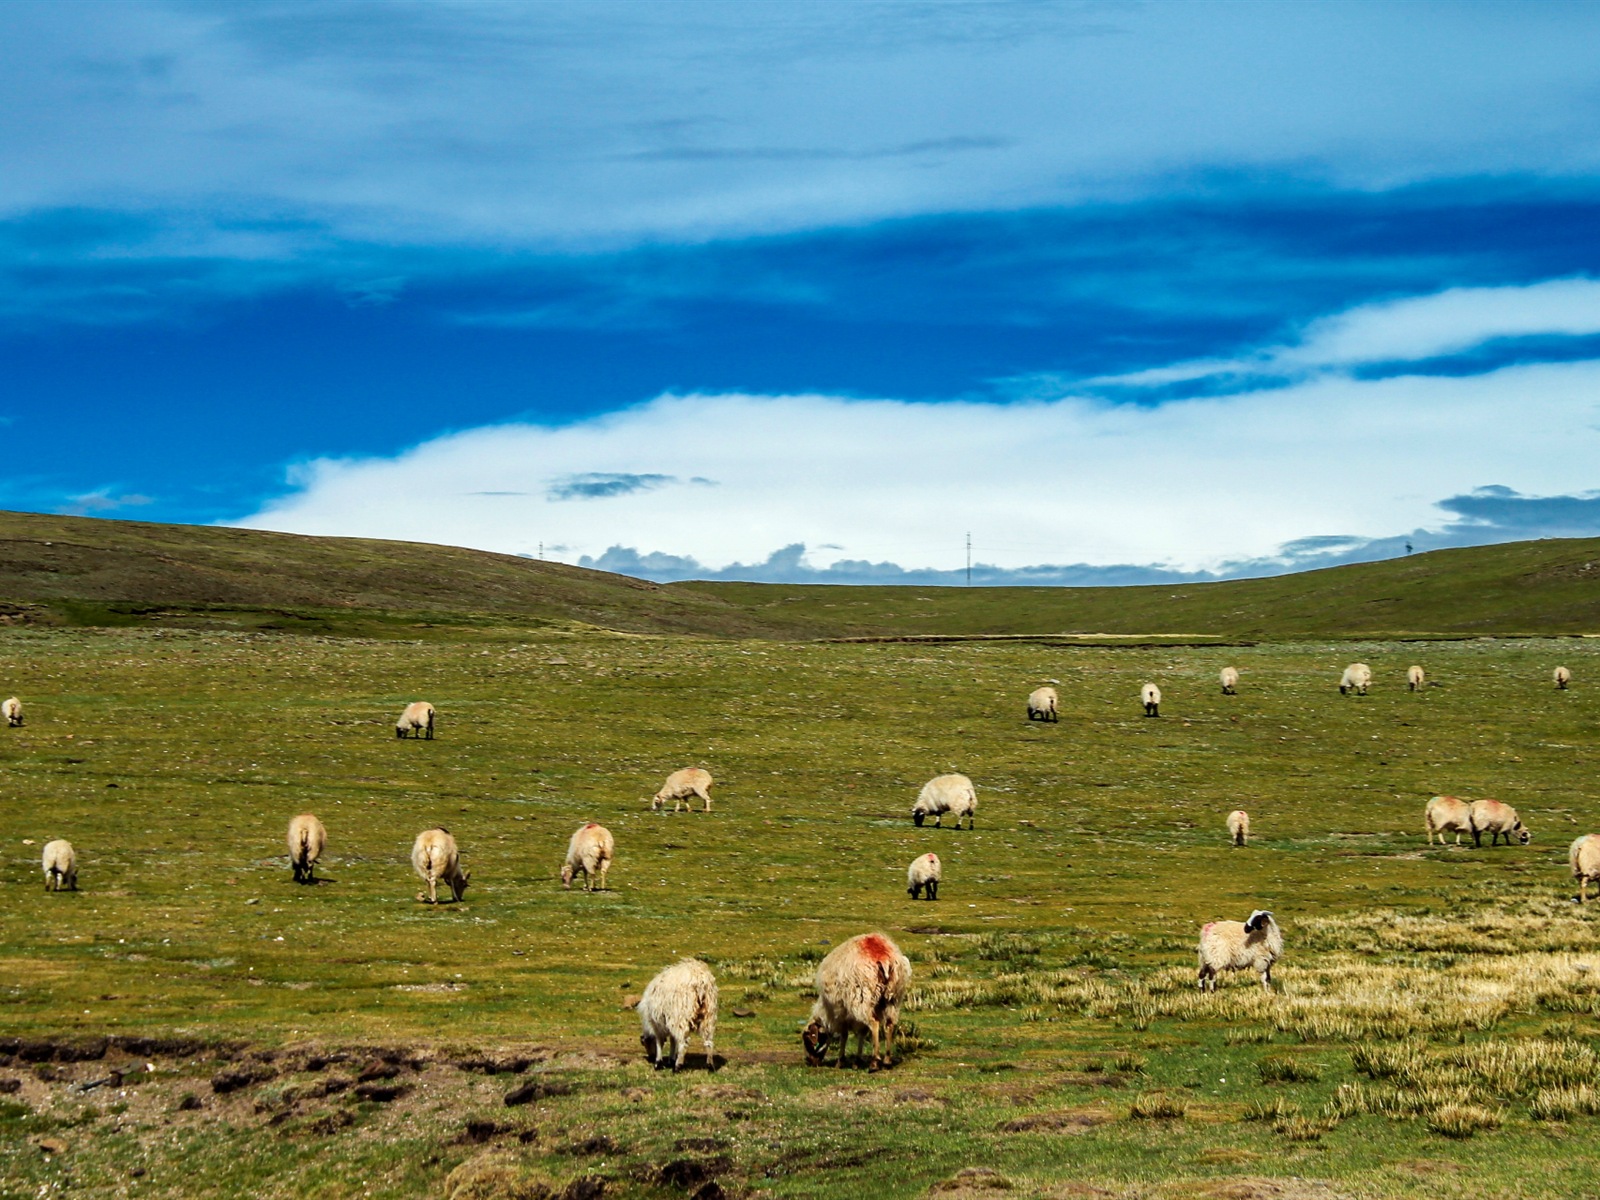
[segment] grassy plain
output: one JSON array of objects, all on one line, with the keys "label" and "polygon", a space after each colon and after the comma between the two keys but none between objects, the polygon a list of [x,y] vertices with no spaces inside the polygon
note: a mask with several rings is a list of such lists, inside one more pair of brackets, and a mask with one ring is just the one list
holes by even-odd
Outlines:
[{"label": "grassy plain", "polygon": [[[1600,824],[1593,751],[1600,644],[1578,639],[1141,648],[752,642],[485,628],[468,641],[357,640],[172,630],[8,630],[0,641],[0,687],[28,702],[28,725],[0,732],[0,1050],[1,1054],[0,1195],[507,1197],[604,1187],[606,1196],[856,1196],[1565,1197],[1600,1194],[1599,916],[1574,907],[1564,847]],[[876,926],[895,936],[916,967],[907,1056],[890,1072],[806,1070],[798,1043],[813,963],[838,939]],[[666,962],[691,953],[713,963],[722,985],[721,1072],[653,1075],[638,1055],[636,1018],[621,1003]],[[1210,999],[1191,986],[1197,926],[1274,908],[1289,944],[1273,998],[1239,977]],[[1421,808],[1439,791],[1512,802],[1536,835],[1528,848],[1424,847]],[[456,832],[473,882],[462,905],[421,906],[406,855],[415,832],[440,822]],[[608,824],[619,845],[608,894],[563,893],[556,878],[567,837],[582,819]],[[907,813],[920,783],[949,769],[971,774],[981,794],[976,831],[913,827]],[[712,815],[650,813],[645,799],[671,767],[703,764],[717,777]],[[331,835],[319,887],[292,884],[281,841],[288,817],[310,809]],[[78,847],[81,892],[45,894],[38,849],[60,835]],[[905,896],[905,864],[930,848],[947,864],[938,903]],[[393,717],[416,696],[439,706],[437,740],[397,742]],[[1028,724],[1021,699],[1042,680],[1060,681],[1061,724]],[[1340,697],[1338,670],[1358,658],[1377,669],[1370,697]],[[1221,826],[1233,806],[1251,811],[1254,844],[1230,849]],[[1142,719],[1136,689],[1147,678],[1164,688],[1163,717]],[[1241,695],[1221,697],[1215,672],[1228,661],[1242,669]],[[1420,660],[1438,686],[1408,695],[1402,674]],[[1558,660],[1574,669],[1573,691],[1548,682]],[[503,1094],[531,1083],[530,1102],[508,1108]]]}]

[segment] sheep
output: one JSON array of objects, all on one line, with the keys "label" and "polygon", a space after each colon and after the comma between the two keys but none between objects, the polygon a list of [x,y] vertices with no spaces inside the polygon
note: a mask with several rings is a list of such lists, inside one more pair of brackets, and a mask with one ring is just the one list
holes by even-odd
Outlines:
[{"label": "sheep", "polygon": [[1226,825],[1231,842],[1235,846],[1247,846],[1249,835],[1249,816],[1244,810],[1235,810],[1227,816]]},{"label": "sheep", "polygon": [[462,872],[459,862],[459,851],[455,840],[448,830],[442,827],[435,827],[418,834],[412,852],[412,861],[415,871],[428,883],[427,903],[437,904],[437,884],[442,881],[450,885],[454,902],[461,901],[470,879],[470,872]]},{"label": "sheep", "polygon": [[1271,992],[1270,970],[1283,953],[1282,933],[1270,911],[1255,910],[1246,922],[1220,921],[1207,924],[1201,930],[1198,951],[1199,964],[1198,987],[1203,991],[1215,992],[1219,974],[1223,971],[1251,970],[1259,973],[1264,991]]},{"label": "sheep", "polygon": [[928,901],[936,901],[939,885],[942,879],[942,865],[937,855],[931,852],[914,859],[907,871],[908,886],[907,891],[914,900],[920,898],[920,894],[925,888]]},{"label": "sheep", "polygon": [[1444,844],[1444,832],[1454,831],[1456,835],[1456,845],[1460,844],[1462,833],[1472,833],[1471,804],[1452,796],[1440,795],[1432,798],[1425,807],[1425,822],[1428,841],[1431,846],[1436,833],[1440,844]]},{"label": "sheep", "polygon": [[1408,691],[1415,692],[1421,690],[1425,687],[1426,679],[1426,673],[1420,665],[1411,665],[1407,670]]},{"label": "sheep", "polygon": [[434,737],[435,709],[431,703],[424,701],[416,701],[407,705],[396,724],[396,738],[421,737],[431,741]]},{"label": "sheep", "polygon": [[[864,1052],[867,1033],[872,1037],[871,1071],[876,1072],[893,1056],[893,1041],[899,1015],[899,1004],[908,992],[912,973],[910,961],[885,934],[877,932],[855,936],[837,947],[820,962],[814,979],[817,996],[809,1022],[801,1034],[808,1066],[823,1066],[828,1045],[836,1036],[839,1040],[838,1066],[843,1066],[851,1033],[856,1034],[858,1059]],[[880,1056],[880,1033],[887,1041]]]},{"label": "sheep", "polygon": [[319,819],[313,814],[305,813],[292,818],[288,825],[286,838],[295,883],[314,883],[314,867],[326,845],[326,831]]},{"label": "sheep", "polygon": [[1481,845],[1481,832],[1491,831],[1491,847],[1495,846],[1497,837],[1504,836],[1506,844],[1510,846],[1512,834],[1517,833],[1520,844],[1527,845],[1531,840],[1531,832],[1521,822],[1515,809],[1496,800],[1484,799],[1473,802],[1470,811],[1470,823],[1475,848]]},{"label": "sheep", "polygon": [[1140,694],[1145,717],[1159,717],[1159,705],[1161,701],[1161,693],[1159,687],[1152,683],[1147,683],[1142,686]]},{"label": "sheep", "polygon": [[686,806],[692,813],[692,798],[698,795],[703,801],[703,812],[710,813],[712,804],[709,791],[713,783],[712,775],[700,768],[685,768],[671,773],[661,788],[652,799],[651,805],[652,811],[658,810],[665,801],[671,799],[674,803],[674,813]]},{"label": "sheep", "polygon": [[572,835],[561,874],[563,888],[570,890],[572,878],[580,869],[585,875],[585,892],[595,890],[595,880],[598,875],[598,890],[606,891],[606,874],[614,854],[614,839],[610,831],[595,823],[586,823]]},{"label": "sheep", "polygon": [[1566,690],[1571,680],[1571,673],[1569,669],[1564,666],[1559,666],[1554,669],[1553,676],[1557,690]]},{"label": "sheep", "polygon": [[1370,686],[1372,675],[1371,667],[1363,663],[1353,663],[1346,668],[1341,676],[1339,690],[1342,695],[1354,691],[1361,695],[1366,695]]},{"label": "sheep", "polygon": [[1600,835],[1591,834],[1581,836],[1572,843],[1569,849],[1569,861],[1573,875],[1579,884],[1578,900],[1580,904],[1586,903],[1586,893],[1587,883],[1594,880],[1600,880]]},{"label": "sheep", "polygon": [[1058,718],[1059,698],[1055,687],[1041,686],[1030,694],[1027,701],[1027,716],[1029,721],[1057,722]]},{"label": "sheep", "polygon": [[4,716],[9,727],[21,727],[24,723],[23,707],[20,700],[16,697],[10,697],[0,704],[0,715]]},{"label": "sheep", "polygon": [[46,891],[72,890],[76,892],[77,865],[75,851],[70,842],[64,839],[50,840],[43,848],[42,863]]},{"label": "sheep", "polygon": [[1239,678],[1239,671],[1230,665],[1221,669],[1219,677],[1221,684],[1222,695],[1236,695]]},{"label": "sheep", "polygon": [[949,774],[936,777],[924,785],[912,809],[914,824],[920,828],[928,815],[934,816],[936,825],[942,827],[942,816],[947,812],[955,814],[955,828],[960,829],[962,817],[967,817],[969,830],[975,826],[976,793],[971,780],[962,774]]},{"label": "sheep", "polygon": [[682,1069],[689,1037],[694,1034],[702,1039],[708,1071],[714,1069],[714,1040],[718,1009],[718,989],[713,973],[705,963],[694,959],[685,959],[663,969],[646,986],[637,1006],[642,1028],[640,1041],[657,1070],[670,1065],[674,1073]]}]

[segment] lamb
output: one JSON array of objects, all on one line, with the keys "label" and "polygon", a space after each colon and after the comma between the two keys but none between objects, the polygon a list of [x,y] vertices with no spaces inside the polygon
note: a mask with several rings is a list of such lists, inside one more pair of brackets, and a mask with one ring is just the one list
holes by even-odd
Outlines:
[{"label": "lamb", "polygon": [[46,891],[76,890],[77,865],[75,851],[70,842],[64,839],[50,840],[43,848],[42,863]]},{"label": "lamb", "polygon": [[1055,687],[1041,686],[1030,694],[1027,701],[1027,716],[1029,721],[1038,720],[1048,722],[1058,722],[1059,697]]},{"label": "lamb", "polygon": [[1426,677],[1424,669],[1419,665],[1411,665],[1407,671],[1408,688],[1412,693],[1421,690],[1425,687]]},{"label": "lamb", "polygon": [[1440,844],[1444,844],[1444,832],[1454,831],[1456,835],[1456,845],[1460,844],[1462,833],[1472,833],[1471,805],[1453,796],[1440,795],[1432,798],[1425,807],[1425,822],[1428,840],[1431,846],[1436,833]]},{"label": "lamb", "polygon": [[1573,875],[1579,884],[1579,904],[1586,903],[1586,891],[1588,882],[1600,879],[1600,835],[1591,834],[1581,836],[1572,843],[1569,849],[1569,860]]},{"label": "lamb", "polygon": [[598,890],[606,891],[606,874],[614,854],[614,839],[610,831],[597,824],[587,822],[572,835],[561,875],[563,887],[570,890],[572,878],[579,869],[585,874],[585,892],[594,890],[596,877],[598,877]]},{"label": "lamb", "polygon": [[1496,800],[1484,799],[1473,802],[1470,811],[1470,823],[1475,848],[1481,845],[1481,832],[1491,832],[1491,846],[1495,846],[1497,837],[1504,836],[1506,844],[1510,846],[1512,834],[1517,834],[1520,844],[1527,845],[1531,840],[1531,833],[1521,822],[1515,809]]},{"label": "lamb", "polygon": [[1246,922],[1220,921],[1207,924],[1201,930],[1198,951],[1199,964],[1198,987],[1203,991],[1215,992],[1219,974],[1224,971],[1252,970],[1259,973],[1265,991],[1271,992],[1270,970],[1283,953],[1282,933],[1270,911],[1255,910]]},{"label": "lamb", "polygon": [[708,1071],[715,1069],[713,1046],[718,1009],[718,989],[713,973],[705,963],[694,959],[685,959],[663,969],[647,985],[637,1006],[642,1028],[640,1041],[657,1070],[670,1065],[675,1073],[682,1069],[689,1037],[694,1034],[702,1039]]},{"label": "lamb", "polygon": [[396,724],[396,738],[421,737],[432,740],[434,736],[435,710],[431,703],[424,701],[416,701],[407,705]]},{"label": "lamb", "polygon": [[1231,666],[1222,668],[1220,672],[1220,678],[1222,694],[1227,695],[1236,695],[1239,678],[1239,671]]},{"label": "lamb", "polygon": [[442,827],[436,827],[419,833],[414,843],[412,857],[414,869],[426,882],[428,887],[427,903],[437,904],[437,884],[442,881],[450,886],[454,902],[459,902],[468,886],[470,872],[462,872],[459,862],[459,851],[455,840],[448,830]]},{"label": "lamb", "polygon": [[936,901],[939,885],[942,879],[942,865],[937,855],[931,852],[914,859],[907,871],[908,892],[914,900],[920,898],[921,891],[926,890],[927,900]]},{"label": "lamb", "polygon": [[[830,952],[818,966],[815,978],[817,997],[809,1022],[801,1034],[808,1066],[823,1066],[829,1044],[836,1036],[840,1043],[838,1066],[843,1067],[851,1032],[857,1036],[857,1059],[864,1053],[866,1036],[870,1032],[872,1039],[871,1071],[877,1072],[893,1055],[893,1041],[899,1015],[899,1005],[909,989],[912,972],[910,961],[886,935],[876,932],[853,937]],[[880,1032],[886,1036],[886,1043],[880,1056]]]},{"label": "lamb", "polygon": [[1141,701],[1144,707],[1144,716],[1149,717],[1159,717],[1159,705],[1161,701],[1161,693],[1159,687],[1152,683],[1145,683],[1141,689]]},{"label": "lamb", "polygon": [[962,817],[966,817],[969,829],[975,827],[976,794],[971,780],[962,774],[949,774],[936,777],[924,785],[912,809],[914,824],[921,828],[927,816],[934,815],[936,826],[942,826],[942,816],[947,812],[955,814],[955,828],[960,829]]},{"label": "lamb", "polygon": [[24,723],[23,707],[18,697],[10,697],[0,704],[0,715],[4,716],[9,727],[21,727]]},{"label": "lamb", "polygon": [[1354,691],[1362,695],[1366,695],[1371,682],[1372,674],[1371,667],[1363,663],[1352,663],[1342,673],[1339,688],[1341,695]]},{"label": "lamb", "polygon": [[1249,835],[1249,816],[1244,810],[1235,810],[1227,816],[1226,825],[1231,842],[1235,846],[1247,846]]},{"label": "lamb", "polygon": [[692,813],[692,798],[698,795],[703,801],[703,811],[707,813],[711,811],[710,789],[713,783],[712,776],[705,770],[698,768],[685,768],[674,772],[668,776],[662,787],[653,798],[651,805],[653,811],[659,809],[663,802],[670,799],[674,802],[674,813],[687,806]]},{"label": "lamb", "polygon": [[[1564,666],[1557,666],[1553,672],[1553,676],[1557,689],[1562,690],[1567,689],[1571,679],[1571,673],[1569,669]],[[19,721],[13,723],[20,723]]]},{"label": "lamb", "polygon": [[314,883],[314,867],[326,845],[326,830],[316,815],[305,813],[292,818],[288,826],[286,839],[295,883]]}]

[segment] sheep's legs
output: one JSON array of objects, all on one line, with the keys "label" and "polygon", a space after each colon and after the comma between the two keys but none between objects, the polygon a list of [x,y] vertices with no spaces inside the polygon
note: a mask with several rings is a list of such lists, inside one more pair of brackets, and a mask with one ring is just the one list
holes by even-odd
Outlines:
[{"label": "sheep's legs", "polygon": [[1579,900],[1580,904],[1586,904],[1586,894],[1587,876],[1579,876]]},{"label": "sheep's legs", "polygon": [[1263,989],[1270,994],[1271,988],[1270,974],[1271,968],[1269,964],[1262,972],[1261,976]]},{"label": "sheep's legs", "polygon": [[938,880],[932,880],[927,884],[928,898],[931,901],[937,901]]}]

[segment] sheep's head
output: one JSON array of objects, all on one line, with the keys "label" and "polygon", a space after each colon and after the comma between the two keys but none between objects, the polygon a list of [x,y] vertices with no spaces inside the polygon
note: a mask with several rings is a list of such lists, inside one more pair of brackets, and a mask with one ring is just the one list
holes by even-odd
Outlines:
[{"label": "sheep's head", "polygon": [[1518,820],[1512,828],[1516,831],[1520,845],[1528,845],[1531,841],[1531,831]]},{"label": "sheep's head", "polygon": [[822,1066],[831,1037],[819,1019],[813,1018],[802,1032],[802,1041],[808,1066]]},{"label": "sheep's head", "polygon": [[641,1034],[640,1041],[649,1059],[653,1062],[657,1059],[657,1043],[655,1038],[648,1034]]},{"label": "sheep's head", "polygon": [[450,881],[454,898],[457,902],[461,900],[469,884],[470,872],[462,872],[458,871]]},{"label": "sheep's head", "polygon": [[926,813],[920,809],[914,809],[912,814],[915,826],[921,828],[924,824]]},{"label": "sheep's head", "polygon": [[570,890],[571,883],[574,873],[574,869],[572,864],[569,862],[563,865],[561,872],[561,878],[563,887]]},{"label": "sheep's head", "polygon": [[1258,931],[1273,923],[1273,912],[1266,910],[1254,910],[1243,927],[1247,933]]}]

